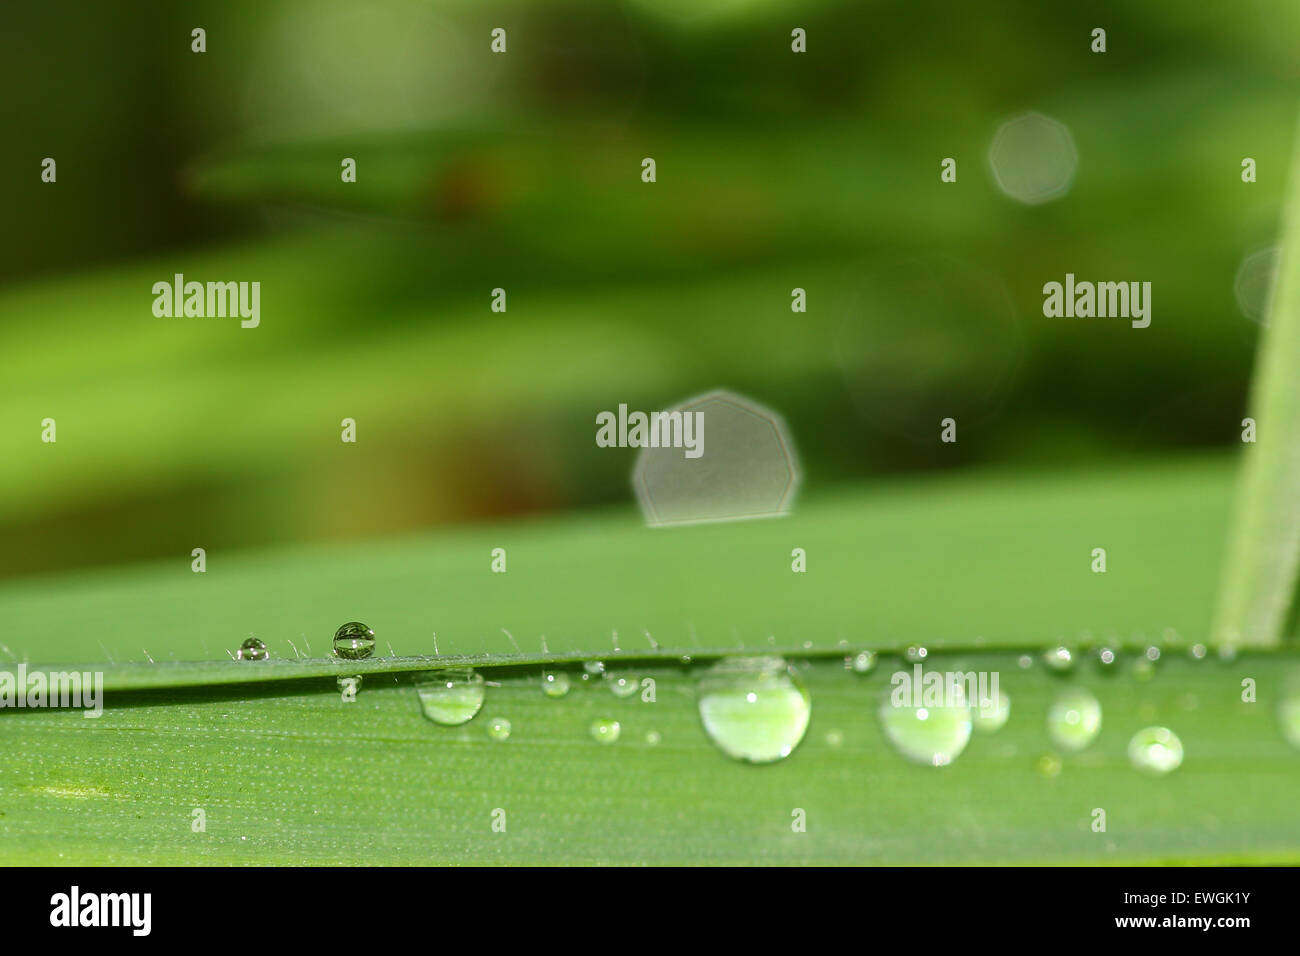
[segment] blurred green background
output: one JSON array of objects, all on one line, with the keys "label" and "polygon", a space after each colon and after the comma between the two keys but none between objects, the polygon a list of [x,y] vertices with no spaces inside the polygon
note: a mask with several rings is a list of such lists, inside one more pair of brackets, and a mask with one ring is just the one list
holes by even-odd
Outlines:
[{"label": "blurred green background", "polygon": [[[807,496],[896,472],[975,467],[1097,469],[1203,447],[1237,447],[1258,328],[1235,285],[1244,258],[1274,243],[1300,84],[1300,5],[1284,0],[1215,5],[1101,2],[1086,5],[652,0],[506,3],[453,0],[48,4],[9,8],[0,41],[5,139],[0,165],[7,228],[0,236],[0,577],[264,544],[350,539],[517,514],[631,505],[632,451],[595,447],[595,413],[620,404],[653,410],[718,386],[744,393],[785,416],[801,453]],[[1043,206],[1021,206],[997,190],[985,158],[1000,122],[1034,109],[1069,127],[1080,159],[1069,194]],[[1152,282],[1152,324],[1043,318],[1041,285],[1069,272],[1083,279]],[[179,271],[189,279],[261,282],[261,327],[244,331],[234,319],[156,319],[151,286]],[[938,442],[940,417],[959,420],[957,444]],[[507,29],[508,53],[489,52],[491,28]],[[39,181],[44,156],[58,160],[57,184]],[[808,53],[790,52],[791,28],[807,30]],[[340,182],[341,158],[357,159],[358,182]],[[357,420],[357,444],[339,442],[343,417]],[[808,313],[790,312],[792,288],[807,289]],[[39,441],[43,418],[57,419],[58,443]],[[190,52],[191,28],[207,30],[207,53]],[[942,158],[957,159],[958,181],[940,183]],[[1107,29],[1107,53],[1090,52],[1090,31]],[[656,158],[658,182],[640,182],[644,156]],[[1245,156],[1258,161],[1258,183],[1240,181]],[[508,312],[489,309],[495,287],[507,290]]]}]

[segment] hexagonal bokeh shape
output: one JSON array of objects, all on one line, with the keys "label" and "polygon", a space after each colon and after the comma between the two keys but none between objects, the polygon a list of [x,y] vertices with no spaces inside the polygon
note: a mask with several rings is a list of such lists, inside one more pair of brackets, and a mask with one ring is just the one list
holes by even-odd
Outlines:
[{"label": "hexagonal bokeh shape", "polygon": [[681,447],[642,448],[634,467],[633,482],[646,522],[652,526],[713,522],[785,515],[790,510],[801,479],[791,438],[782,419],[771,411],[735,393],[719,390],[687,400],[667,412],[702,413],[702,453],[696,458],[687,457]]},{"label": "hexagonal bokeh shape", "polygon": [[988,162],[997,185],[1004,194],[1022,203],[1036,205],[1061,197],[1068,192],[1077,171],[1078,157],[1072,135],[1066,125],[1040,113],[1030,112],[1003,122],[995,134],[988,152]]}]

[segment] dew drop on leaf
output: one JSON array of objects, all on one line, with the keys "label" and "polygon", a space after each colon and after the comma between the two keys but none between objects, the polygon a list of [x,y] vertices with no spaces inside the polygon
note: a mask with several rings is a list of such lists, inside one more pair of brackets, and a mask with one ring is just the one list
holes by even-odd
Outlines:
[{"label": "dew drop on leaf", "polygon": [[639,685],[636,678],[628,675],[609,676],[607,682],[610,689],[616,697],[625,698],[631,696],[637,692]]},{"label": "dew drop on leaf", "polygon": [[239,660],[249,660],[258,661],[267,659],[269,655],[264,642],[254,637],[250,637],[241,644],[237,656]]},{"label": "dew drop on leaf", "polygon": [[1128,754],[1131,764],[1140,771],[1154,775],[1165,775],[1181,765],[1184,753],[1182,744],[1177,735],[1167,728],[1152,726],[1138,731],[1131,739],[1128,746]]},{"label": "dew drop on leaf", "polygon": [[697,686],[699,712],[706,732],[714,744],[727,755],[736,759],[759,764],[775,762],[787,757],[803,739],[811,714],[811,696],[786,661],[778,657],[736,658],[720,661],[700,675]]},{"label": "dew drop on leaf", "polygon": [[972,720],[974,729],[982,733],[992,733],[1002,728],[1006,723],[1010,714],[1010,699],[1004,692],[999,692],[995,699],[991,695],[988,700],[981,700],[972,707]]},{"label": "dew drop on leaf", "polygon": [[507,718],[500,717],[490,719],[487,725],[487,734],[490,739],[497,741],[504,741],[508,739],[511,733],[511,723]]},{"label": "dew drop on leaf", "polygon": [[1094,741],[1101,729],[1102,708],[1096,697],[1084,689],[1071,689],[1059,695],[1048,710],[1047,723],[1049,735],[1054,743],[1063,750],[1076,751],[1084,749]]},{"label": "dew drop on leaf", "polygon": [[598,718],[590,724],[589,731],[594,740],[602,744],[611,744],[617,741],[620,735],[621,729],[619,722],[615,720],[604,718]]},{"label": "dew drop on leaf", "polygon": [[[972,729],[972,711],[961,688],[957,687],[950,699],[943,703],[926,706],[923,699],[915,699],[909,703],[895,703],[891,693],[885,696],[879,709],[879,717],[886,736],[901,755],[912,762],[938,767],[950,764],[963,752],[969,741]],[[918,688],[916,697],[922,696]]]},{"label": "dew drop on leaf", "polygon": [[485,683],[483,677],[471,669],[448,669],[431,673],[418,679],[416,683],[416,689],[423,714],[433,722],[446,726],[456,726],[467,722],[475,716],[481,708],[485,697]]},{"label": "dew drop on leaf", "polygon": [[559,698],[565,696],[571,688],[571,680],[567,673],[560,671],[547,671],[542,674],[542,688],[545,695],[552,698]]},{"label": "dew drop on leaf", "polygon": [[374,632],[366,625],[360,622],[348,622],[338,628],[333,639],[333,651],[336,657],[347,660],[362,660],[370,657],[374,649],[375,641]]}]

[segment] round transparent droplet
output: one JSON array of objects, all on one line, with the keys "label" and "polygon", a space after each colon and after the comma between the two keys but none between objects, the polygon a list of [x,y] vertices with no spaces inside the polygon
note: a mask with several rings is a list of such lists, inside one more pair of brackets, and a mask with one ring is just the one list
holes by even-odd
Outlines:
[{"label": "round transparent droplet", "polygon": [[589,726],[589,732],[593,739],[602,744],[611,744],[617,741],[621,732],[621,727],[618,721],[606,718],[597,718]]},{"label": "round transparent droplet", "polygon": [[905,652],[905,656],[908,661],[912,663],[918,663],[924,661],[928,655],[928,650],[923,646],[909,646]]},{"label": "round transparent droplet", "polygon": [[437,671],[421,677],[415,684],[423,714],[430,720],[443,726],[456,726],[467,722],[478,713],[484,701],[486,689],[483,677],[471,669],[451,669]]},{"label": "round transparent droplet", "polygon": [[[735,393],[718,391],[689,400],[669,410],[644,413],[650,420],[644,432],[658,447],[642,446],[635,465],[633,482],[645,520],[653,526],[736,520],[781,515],[789,512],[801,478],[792,441],[784,423],[775,413]],[[630,418],[626,436],[629,442],[637,436]]]},{"label": "round transparent droplet", "polygon": [[504,741],[509,738],[511,731],[511,724],[509,720],[503,717],[496,717],[489,720],[486,727],[486,732],[489,738],[496,741]]},{"label": "round transparent droplet", "polygon": [[1050,649],[1042,655],[1043,662],[1051,670],[1059,673],[1070,670],[1074,663],[1075,653],[1068,647],[1062,645]]},{"label": "round transparent droplet", "polygon": [[1154,775],[1165,775],[1181,765],[1184,753],[1182,743],[1174,732],[1164,727],[1147,727],[1134,734],[1128,745],[1128,754],[1131,764],[1140,771]]},{"label": "round transparent droplet", "polygon": [[661,742],[661,734],[657,731],[647,731],[645,735],[645,741],[647,745],[656,746]]},{"label": "round transparent droplet", "polygon": [[1060,756],[1054,753],[1046,753],[1037,758],[1035,762],[1035,768],[1038,773],[1044,777],[1051,778],[1058,776],[1062,770],[1063,762]]},{"label": "round transparent droplet", "polygon": [[736,759],[761,764],[781,760],[790,754],[801,741],[807,729],[811,711],[810,695],[787,662],[777,657],[723,659],[700,675],[697,686],[697,700],[702,723],[709,737],[725,754]]},{"label": "round transparent droplet", "polygon": [[1095,740],[1101,729],[1102,711],[1101,705],[1095,696],[1083,689],[1073,689],[1060,694],[1049,708],[1047,719],[1048,732],[1053,742],[1064,751],[1079,751],[1087,747]]},{"label": "round transparent droplet", "polygon": [[333,653],[339,658],[347,660],[362,660],[370,657],[376,644],[373,630],[361,622],[348,622],[338,628],[333,639]]},{"label": "round transparent droplet", "polygon": [[874,651],[866,650],[857,653],[845,661],[855,673],[863,674],[870,672],[876,664],[877,656]]},{"label": "round transparent droplet", "polygon": [[979,701],[976,705],[971,708],[972,712],[973,729],[982,733],[993,733],[1002,728],[1009,718],[1011,705],[1008,695],[999,691],[996,697],[990,694],[988,699]]},{"label": "round transparent droplet", "polygon": [[1189,655],[1196,660],[1202,660],[1206,658],[1208,654],[1208,650],[1205,645],[1201,643],[1193,644],[1189,649]]},{"label": "round transparent droplet", "polygon": [[602,676],[605,672],[605,665],[603,661],[597,660],[588,660],[583,663],[584,679],[591,676]]},{"label": "round transparent droplet", "polygon": [[542,688],[545,695],[552,698],[559,698],[564,696],[571,690],[571,680],[568,674],[562,671],[549,671],[542,674]]},{"label": "round transparent droplet", "polygon": [[1109,669],[1114,665],[1117,659],[1116,651],[1108,647],[1102,647],[1097,652],[1097,660],[1104,668]]},{"label": "round transparent droplet", "polygon": [[269,655],[264,642],[254,637],[250,637],[241,644],[237,654],[238,660],[247,660],[258,661],[267,659]]},{"label": "round transparent droplet", "polygon": [[1003,122],[994,135],[988,153],[989,165],[998,188],[1008,197],[1025,204],[1036,205],[1059,198],[1068,192],[1077,172],[1078,156],[1070,130],[1063,123],[1040,113],[1030,112]]},{"label": "round transparent droplet", "polygon": [[640,687],[635,677],[627,675],[610,675],[606,681],[612,693],[617,697],[624,698],[634,695]]},{"label": "round transparent droplet", "polygon": [[886,736],[898,751],[910,761],[936,767],[949,765],[964,751],[972,732],[972,712],[960,685],[943,688],[942,701],[926,701],[920,688],[915,689],[913,699],[895,701],[894,693],[886,694],[877,713]]}]

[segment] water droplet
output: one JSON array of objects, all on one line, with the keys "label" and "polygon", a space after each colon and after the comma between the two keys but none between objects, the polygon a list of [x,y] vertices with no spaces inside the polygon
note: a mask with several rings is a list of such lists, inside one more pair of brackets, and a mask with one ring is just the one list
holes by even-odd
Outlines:
[{"label": "water droplet", "polygon": [[1035,763],[1035,769],[1043,776],[1051,778],[1059,775],[1062,768],[1063,762],[1060,756],[1054,753],[1048,753],[1040,756]]},{"label": "water droplet", "polygon": [[754,763],[770,763],[788,756],[804,737],[810,717],[812,699],[787,662],[777,657],[735,658],[720,661],[702,674],[698,684],[698,707],[705,730],[712,741],[728,756]]},{"label": "water droplet", "polygon": [[1074,663],[1074,653],[1067,647],[1061,645],[1044,652],[1042,658],[1047,667],[1056,672],[1062,672],[1070,670]]},{"label": "water droplet", "polygon": [[856,672],[860,674],[864,674],[869,672],[875,667],[877,656],[874,651],[866,650],[858,653],[850,658],[846,658],[846,663]]},{"label": "water droplet", "polygon": [[844,739],[843,733],[839,729],[834,729],[827,732],[824,739],[827,746],[838,749],[843,745]]},{"label": "water droplet", "polygon": [[483,676],[470,669],[448,669],[431,673],[416,680],[416,689],[424,715],[433,722],[446,726],[456,726],[467,722],[479,712],[485,697],[485,686]]},{"label": "water droplet", "polygon": [[1160,658],[1161,653],[1160,648],[1154,645],[1150,645],[1144,650],[1144,655],[1148,661],[1155,662]]},{"label": "water droplet", "polygon": [[361,622],[348,622],[338,628],[333,639],[333,652],[339,658],[349,660],[361,660],[371,657],[375,643],[374,631]]},{"label": "water droplet", "polygon": [[511,731],[511,724],[508,719],[501,717],[496,717],[488,721],[486,732],[490,739],[497,741],[503,741],[509,738]]},{"label": "water droplet", "polygon": [[906,649],[905,656],[909,662],[915,663],[923,661],[928,655],[928,650],[923,646],[911,646]]},{"label": "water droplet", "polygon": [[542,688],[547,697],[557,698],[565,696],[571,688],[571,681],[569,675],[562,671],[552,672],[548,671],[542,674]]},{"label": "water droplet", "polygon": [[[960,687],[949,688],[953,693],[946,704],[925,706],[918,702],[909,706],[893,704],[892,694],[885,696],[878,711],[881,722],[887,737],[904,757],[915,762],[938,767],[948,765],[962,753],[970,739],[972,727],[971,710]],[[919,687],[915,695],[920,696]]]},{"label": "water droplet", "polygon": [[605,665],[602,661],[596,660],[590,660],[583,663],[584,673],[581,678],[585,681],[595,676],[602,676],[605,672]]},{"label": "water droplet", "polygon": [[993,733],[1000,729],[1006,724],[1010,713],[1010,699],[1004,692],[999,692],[996,699],[981,700],[972,710],[973,728],[982,733]]},{"label": "water droplet", "polygon": [[1032,667],[1032,657],[1027,654],[1020,656],[1017,661],[1018,665],[1021,669],[1028,669]]},{"label": "water droplet", "polygon": [[1197,660],[1201,660],[1206,658],[1208,652],[1206,646],[1200,643],[1198,643],[1191,646],[1189,653],[1191,657]]},{"label": "water droplet", "polygon": [[1097,653],[1097,658],[1100,664],[1105,668],[1109,669],[1116,663],[1117,656],[1114,650],[1108,647],[1102,647]]},{"label": "water droplet", "polygon": [[607,678],[607,684],[616,697],[624,698],[628,697],[636,693],[639,687],[637,678],[625,675],[615,676],[611,676]]},{"label": "water droplet", "polygon": [[648,731],[645,736],[645,742],[651,746],[657,746],[661,741],[661,734],[657,731]]},{"label": "water droplet", "polygon": [[1100,731],[1102,712],[1101,705],[1095,696],[1083,689],[1074,689],[1062,693],[1050,707],[1047,717],[1048,732],[1054,743],[1064,750],[1079,751],[1091,744]]},{"label": "water droplet", "polygon": [[1286,740],[1294,747],[1300,748],[1300,694],[1290,693],[1281,700],[1278,710],[1279,721],[1282,732]]},{"label": "water droplet", "polygon": [[269,655],[264,642],[254,637],[251,637],[242,643],[238,651],[237,658],[240,660],[249,660],[258,661],[267,659]]},{"label": "water droplet", "polygon": [[620,735],[621,727],[618,721],[599,717],[590,724],[589,729],[591,736],[598,742],[604,744],[611,744],[617,741]]},{"label": "water droplet", "polygon": [[1182,744],[1176,734],[1164,727],[1147,727],[1137,732],[1131,739],[1128,746],[1128,755],[1131,763],[1138,770],[1155,775],[1164,775],[1181,765],[1184,753]]}]

